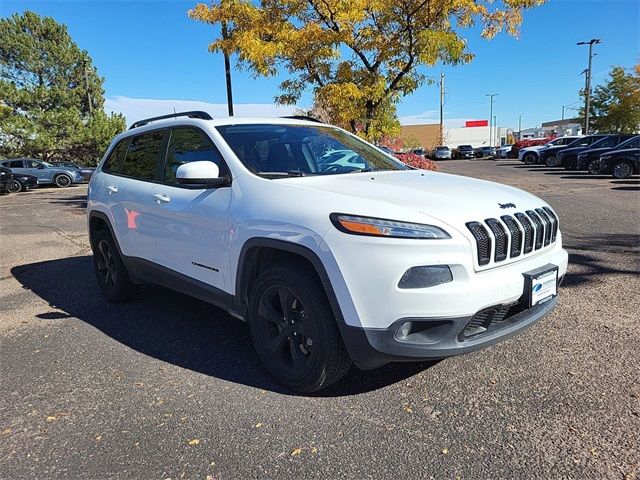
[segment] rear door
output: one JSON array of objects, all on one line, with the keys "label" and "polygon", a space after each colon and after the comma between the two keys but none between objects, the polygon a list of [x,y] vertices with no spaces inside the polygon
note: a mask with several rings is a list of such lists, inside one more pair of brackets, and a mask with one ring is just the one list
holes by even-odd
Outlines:
[{"label": "rear door", "polygon": [[156,187],[158,167],[167,129],[159,129],[133,136],[130,140],[122,163],[115,175],[110,175],[102,187],[112,199],[111,209],[114,219],[116,233],[123,255],[156,262],[155,236],[158,231],[158,225],[153,221],[152,210],[155,206],[153,195]]},{"label": "rear door", "polygon": [[3,162],[3,166],[10,168],[13,173],[19,174],[23,174],[27,173],[27,171],[24,160],[9,160]]},{"label": "rear door", "polygon": [[231,196],[230,186],[215,188],[195,188],[176,184],[176,170],[180,165],[194,161],[210,161],[216,163],[220,170],[220,176],[232,177],[220,153],[206,132],[196,127],[175,127],[171,131],[166,152],[166,157],[161,174],[162,183],[154,184],[151,191],[155,201],[151,207],[152,223],[158,227],[155,235],[159,265],[228,292],[229,270],[229,250],[230,234],[228,219]]},{"label": "rear door", "polygon": [[24,173],[38,177],[38,183],[52,183],[52,170],[39,161],[35,160],[25,160],[25,167]]}]

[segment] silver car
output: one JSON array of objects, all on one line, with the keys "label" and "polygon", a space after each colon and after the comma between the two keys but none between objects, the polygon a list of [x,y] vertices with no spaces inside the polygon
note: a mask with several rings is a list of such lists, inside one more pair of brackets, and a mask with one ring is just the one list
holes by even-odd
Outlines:
[{"label": "silver car", "polygon": [[438,146],[435,148],[434,155],[435,159],[451,159],[452,157],[452,152],[450,148],[446,146]]},{"label": "silver car", "polygon": [[34,159],[23,159],[15,159],[3,160],[0,165],[9,168],[15,173],[33,175],[37,177],[38,185],[53,184],[62,188],[68,187],[75,183],[79,183],[83,180],[82,171],[67,167],[56,167],[46,162]]}]

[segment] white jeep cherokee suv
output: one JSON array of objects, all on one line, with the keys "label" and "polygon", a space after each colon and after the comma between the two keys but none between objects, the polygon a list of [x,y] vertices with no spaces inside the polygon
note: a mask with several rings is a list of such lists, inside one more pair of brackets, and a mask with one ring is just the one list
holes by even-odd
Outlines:
[{"label": "white jeep cherokee suv", "polygon": [[[390,362],[442,358],[477,350],[506,338],[531,325],[555,307],[558,286],[567,269],[567,253],[562,248],[557,216],[543,200],[512,187],[465,177],[411,169],[384,152],[342,129],[297,117],[275,119],[231,118],[215,120],[203,112],[188,112],[140,121],[114,140],[89,183],[88,224],[98,285],[108,301],[119,302],[131,299],[143,282],[155,283],[201,298],[248,322],[256,351],[269,372],[283,384],[300,391],[317,391],[339,380],[353,364],[369,370]],[[349,162],[327,162],[327,152],[353,152]]]}]

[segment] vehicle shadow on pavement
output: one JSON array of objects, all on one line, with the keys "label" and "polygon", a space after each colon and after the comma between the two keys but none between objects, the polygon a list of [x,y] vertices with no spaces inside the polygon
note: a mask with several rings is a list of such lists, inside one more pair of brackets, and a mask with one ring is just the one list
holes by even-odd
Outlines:
[{"label": "vehicle shadow on pavement", "polygon": [[[608,234],[599,236],[593,236],[586,238],[571,238],[564,246],[569,252],[569,264],[579,266],[577,270],[567,274],[563,282],[562,287],[574,287],[597,280],[599,276],[615,274],[622,275],[640,275],[637,259],[640,252],[640,236],[633,234]],[[632,259],[628,268],[620,268],[620,263],[614,264],[611,260],[611,254],[623,255]],[[606,252],[610,255],[601,255]],[[628,265],[625,261],[622,265]]]},{"label": "vehicle shadow on pavement", "polygon": [[[115,340],[141,353],[174,365],[225,380],[288,395],[299,395],[274,382],[263,369],[253,348],[248,327],[245,323],[232,317],[221,309],[191,297],[159,287],[145,287],[138,298],[126,304],[112,304],[104,300],[95,282],[91,256],[80,256],[23,265],[14,267],[11,272],[24,288],[30,290],[59,311],[39,313],[37,318],[62,321],[74,317],[94,327]],[[313,395],[335,397],[352,395],[383,388],[419,373],[438,362],[391,364],[373,371],[360,371],[355,368],[339,383]]]}]

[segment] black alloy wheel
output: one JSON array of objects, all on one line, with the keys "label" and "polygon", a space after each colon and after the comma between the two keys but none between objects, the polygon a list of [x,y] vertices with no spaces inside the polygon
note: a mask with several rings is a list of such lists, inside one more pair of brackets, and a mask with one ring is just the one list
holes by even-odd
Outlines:
[{"label": "black alloy wheel", "polygon": [[120,303],[128,301],[137,295],[140,287],[132,282],[115,243],[108,231],[103,229],[96,232],[92,235],[93,260],[95,273],[98,285],[103,295],[109,302]]},{"label": "black alloy wheel", "polygon": [[15,180],[12,180],[7,190],[11,193],[18,193],[22,191],[23,190],[23,186],[22,185],[19,181],[14,179]]},{"label": "black alloy wheel", "polygon": [[250,294],[248,320],[254,345],[261,361],[272,376],[279,382],[294,390],[308,392],[320,390],[336,382],[347,373],[351,365],[351,360],[344,346],[334,315],[315,272],[307,266],[294,262],[286,262],[266,270],[258,276]]},{"label": "black alloy wheel", "polygon": [[619,179],[625,179],[631,176],[633,172],[633,168],[630,162],[626,160],[620,160],[615,162],[612,168],[612,174],[614,178]]},{"label": "black alloy wheel", "polygon": [[600,164],[599,159],[595,159],[590,161],[587,168],[588,172],[593,175],[596,175],[600,173]]},{"label": "black alloy wheel", "polygon": [[536,154],[532,152],[528,152],[524,154],[523,159],[525,164],[530,165],[536,163]]},{"label": "black alloy wheel", "polygon": [[64,188],[68,187],[72,184],[72,180],[68,175],[64,174],[59,174],[61,175],[56,176],[54,180],[55,185],[60,188]]}]

